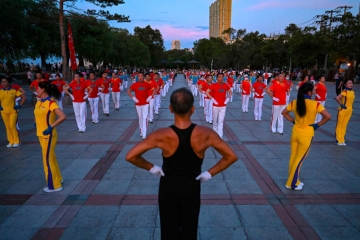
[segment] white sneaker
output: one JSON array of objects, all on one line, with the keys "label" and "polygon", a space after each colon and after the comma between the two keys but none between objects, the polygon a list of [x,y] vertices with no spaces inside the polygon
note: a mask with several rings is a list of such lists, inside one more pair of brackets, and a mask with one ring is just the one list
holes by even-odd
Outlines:
[{"label": "white sneaker", "polygon": [[13,144],[12,147],[15,148],[19,147],[21,144],[21,143],[17,144]]},{"label": "white sneaker", "polygon": [[299,186],[298,186],[295,188],[290,187],[285,185],[285,188],[295,190],[302,190],[303,184],[302,186],[300,182]]},{"label": "white sneaker", "polygon": [[62,187],[55,189],[50,189],[47,187],[43,189],[44,191],[49,193],[54,192],[58,192],[63,190],[63,188]]},{"label": "white sneaker", "polygon": [[337,143],[338,146],[342,146],[346,146],[346,144],[344,145],[344,143]]},{"label": "white sneaker", "polygon": [[13,145],[9,143],[7,146],[7,148],[9,148],[13,147]]},{"label": "white sneaker", "polygon": [[344,142],[343,141],[342,146],[346,146],[346,143]]},{"label": "white sneaker", "polygon": [[142,140],[146,139],[146,136],[142,136]]},{"label": "white sneaker", "polygon": [[143,136],[141,132],[140,133],[140,137],[142,137]]}]

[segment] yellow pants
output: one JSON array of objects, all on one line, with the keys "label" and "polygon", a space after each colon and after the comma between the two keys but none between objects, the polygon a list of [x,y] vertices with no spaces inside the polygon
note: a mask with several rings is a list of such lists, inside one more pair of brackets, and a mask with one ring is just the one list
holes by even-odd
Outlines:
[{"label": "yellow pants", "polygon": [[352,114],[352,111],[347,111],[341,110],[339,111],[338,112],[337,123],[335,132],[336,136],[336,141],[339,143],[345,143],[345,138],[347,126]]},{"label": "yellow pants", "polygon": [[301,165],[309,152],[311,145],[311,144],[313,137],[311,136],[303,136],[296,133],[292,132],[291,140],[290,145],[291,143],[291,153],[289,163],[289,175],[288,179],[285,185],[292,188],[296,188],[300,183],[300,177],[299,179]]},{"label": "yellow pants", "polygon": [[16,127],[18,118],[18,113],[5,113],[2,111],[1,110],[1,115],[3,119],[5,126],[6,129],[8,142],[13,145],[14,144],[18,144],[20,143],[20,139],[19,132]]},{"label": "yellow pants", "polygon": [[57,140],[57,133],[55,129],[54,129],[50,135],[44,136],[39,136],[39,140],[42,150],[43,159],[43,163],[45,175],[46,182],[49,189],[56,189],[61,187],[62,175],[61,177],[60,169],[57,162],[55,153],[55,149]]}]

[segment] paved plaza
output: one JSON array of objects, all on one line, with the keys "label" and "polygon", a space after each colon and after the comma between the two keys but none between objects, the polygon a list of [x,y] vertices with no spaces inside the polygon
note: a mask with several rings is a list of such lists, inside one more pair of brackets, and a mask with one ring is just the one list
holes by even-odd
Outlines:
[{"label": "paved plaza", "polygon": [[[30,102],[31,95],[27,86],[23,86],[29,99],[20,111],[19,118],[22,145],[18,148],[5,148],[7,144],[4,125],[0,122],[0,239],[126,239],[133,240],[160,239],[160,228],[157,201],[159,178],[126,162],[124,158],[129,149],[141,140],[134,103],[125,92],[121,93],[121,111],[115,111],[111,103],[110,117],[101,115],[99,124],[91,123],[90,109],[88,108],[86,133],[78,133],[72,105],[64,106],[67,120],[58,127],[58,139],[56,153],[64,180],[63,191],[56,193],[44,193],[45,182],[41,151],[34,127],[33,106]],[[228,104],[224,127],[224,139],[235,150],[239,160],[228,169],[201,185],[202,203],[199,221],[198,239],[206,240],[211,239],[237,240],[244,239],[360,239],[360,85],[353,85],[358,97],[354,104],[354,111],[347,130],[346,147],[335,146],[334,134],[337,111],[334,83],[327,83],[328,99],[325,106],[332,116],[332,120],[316,131],[311,150],[301,169],[301,176],[304,187],[302,191],[287,190],[284,185],[288,175],[289,143],[292,124],[285,120],[284,135],[272,134],[270,129],[271,103],[269,96],[265,96],[262,121],[255,121],[253,113],[253,99],[250,99],[249,113],[241,112],[241,95],[235,92],[234,101]],[[183,75],[178,75],[167,96],[162,101],[160,114],[155,116],[154,123],[149,123],[149,132],[173,124],[173,116],[168,109],[170,92],[175,89],[186,85]],[[219,160],[219,154],[213,149],[209,149],[206,153],[202,170],[207,170]],[[155,149],[144,154],[145,158],[157,165],[162,166],[161,150]],[[192,118],[196,124],[209,126],[196,98],[196,110]],[[295,87],[291,97],[296,97]]]}]

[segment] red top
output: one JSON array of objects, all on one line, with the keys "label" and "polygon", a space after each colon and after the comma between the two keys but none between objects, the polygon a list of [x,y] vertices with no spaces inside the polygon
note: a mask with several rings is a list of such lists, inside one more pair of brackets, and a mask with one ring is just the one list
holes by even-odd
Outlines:
[{"label": "red top", "polygon": [[305,82],[306,81],[303,81],[299,82],[298,86],[301,87]]},{"label": "red top", "polygon": [[89,98],[97,98],[98,96],[99,89],[98,91],[98,89],[101,85],[100,81],[96,80],[94,82],[90,80],[87,80],[86,79],[85,84],[87,88],[91,87],[92,88],[92,92],[89,94]]},{"label": "red top", "polygon": [[221,107],[226,106],[224,103],[226,99],[226,94],[229,89],[230,91],[230,89],[229,85],[225,83],[221,83],[217,82],[217,83],[212,84],[209,88],[211,92],[211,94],[210,94],[215,100],[218,104],[213,103],[213,106]]},{"label": "red top", "polygon": [[263,98],[262,94],[264,93],[264,88],[265,90],[266,86],[263,82],[255,82],[253,85],[253,87],[255,91],[255,93],[256,93],[260,96],[254,95],[255,98]]},{"label": "red top", "polygon": [[122,83],[122,80],[119,78],[114,78],[116,79],[111,79],[112,89],[113,92],[120,92],[120,87]]},{"label": "red top", "polygon": [[156,93],[157,95],[160,94],[160,91],[162,87],[163,81],[160,77],[158,80],[159,81],[155,81],[154,79],[154,81],[157,85],[159,87]]},{"label": "red top", "polygon": [[270,76],[266,73],[264,76],[266,79]]},{"label": "red top", "polygon": [[60,79],[59,80],[55,80],[51,82],[53,84],[57,86],[58,89],[62,94],[63,90],[63,86],[67,84],[64,80]]},{"label": "red top", "polygon": [[[22,88],[21,87],[21,86],[17,84],[11,84],[10,87],[10,89],[15,89],[17,91]],[[0,83],[0,89],[4,88],[3,87]]]},{"label": "red top", "polygon": [[132,84],[130,88],[131,90],[131,91],[135,92],[135,95],[139,102],[140,103],[135,103],[135,105],[144,105],[148,104],[146,101],[150,94],[149,94],[151,89],[153,89],[153,88],[150,83],[148,83],[144,81],[140,81]]},{"label": "red top", "polygon": [[[158,86],[158,84],[153,80],[148,81],[150,82],[146,82],[149,83],[152,87],[150,91],[149,89],[149,95],[152,95],[154,88],[155,90]],[[154,96],[151,98],[154,99]]]},{"label": "red top", "polygon": [[101,78],[97,80],[101,83],[102,93],[106,93],[105,94],[109,93],[109,85],[111,81],[109,80],[111,79],[105,78],[106,79]]},{"label": "red top", "polygon": [[[211,82],[210,84],[205,81],[204,80],[201,84],[202,88],[201,87],[202,91],[206,92],[208,88],[213,84]],[[205,99],[211,99],[206,95],[205,95]]]},{"label": "red top", "polygon": [[326,84],[324,84],[320,82],[316,85],[316,94],[320,96],[320,97],[319,99],[316,95],[315,100],[318,101],[325,101],[326,99],[327,89],[325,85]]},{"label": "red top", "polygon": [[69,85],[69,86],[72,90],[72,95],[73,93],[74,98],[73,102],[84,102],[86,101],[82,98],[85,96],[85,90],[87,87],[85,83],[77,83],[74,79]]},{"label": "red top", "polygon": [[244,92],[246,93],[242,92],[242,95],[250,95],[251,85],[252,84],[248,81],[244,80],[242,83],[242,91],[246,91]]},{"label": "red top", "polygon": [[228,77],[227,80],[228,85],[231,87],[233,87],[234,81],[234,79],[230,77]]},{"label": "red top", "polygon": [[283,83],[281,83],[277,81],[272,86],[271,84],[270,90],[273,91],[273,97],[278,98],[279,100],[279,102],[273,101],[273,105],[286,105],[286,99],[287,91],[288,89],[286,84],[282,82]]},{"label": "red top", "polygon": [[44,78],[47,82],[50,78],[50,74],[46,73],[44,74]]},{"label": "red top", "polygon": [[289,78],[289,80],[284,79],[283,81],[287,86],[288,89],[292,88],[291,87],[292,82]]}]

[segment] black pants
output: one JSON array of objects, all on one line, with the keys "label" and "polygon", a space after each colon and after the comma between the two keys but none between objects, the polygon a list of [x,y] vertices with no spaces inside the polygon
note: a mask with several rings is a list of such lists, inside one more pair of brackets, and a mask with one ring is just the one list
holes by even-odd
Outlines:
[{"label": "black pants", "polygon": [[197,240],[198,219],[200,210],[200,181],[195,180],[195,178],[174,177],[170,176],[166,176],[160,178],[159,196],[158,200],[159,202],[159,206],[161,230],[161,240]]},{"label": "black pants", "polygon": [[341,92],[342,91],[341,86],[339,89],[339,86],[336,86],[336,96],[338,96]]}]

